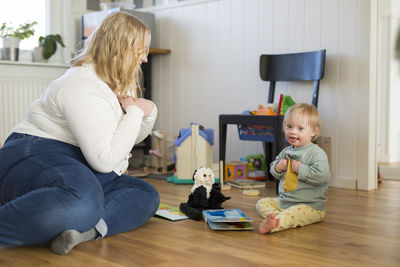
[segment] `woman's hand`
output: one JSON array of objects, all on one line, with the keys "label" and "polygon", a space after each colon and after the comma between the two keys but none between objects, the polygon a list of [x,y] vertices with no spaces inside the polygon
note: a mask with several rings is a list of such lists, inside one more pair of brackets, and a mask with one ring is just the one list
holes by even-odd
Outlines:
[{"label": "woman's hand", "polygon": [[288,164],[288,159],[284,158],[285,159],[281,159],[275,166],[275,171],[278,173],[280,173],[287,170]]},{"label": "woman's hand", "polygon": [[139,107],[144,113],[144,117],[146,117],[151,114],[152,111],[154,107],[154,105],[152,101],[143,98],[139,98],[135,99],[133,97],[129,96],[117,96],[120,104],[121,104],[122,109],[126,112],[126,109],[131,105]]}]

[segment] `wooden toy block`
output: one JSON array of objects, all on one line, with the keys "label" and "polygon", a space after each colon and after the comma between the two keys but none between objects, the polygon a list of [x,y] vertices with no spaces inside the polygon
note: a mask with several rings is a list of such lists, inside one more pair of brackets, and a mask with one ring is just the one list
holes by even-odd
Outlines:
[{"label": "wooden toy block", "polygon": [[247,177],[247,162],[241,161],[232,161],[234,162],[229,162],[225,164],[225,174],[224,179],[225,181],[237,179],[246,179]]}]

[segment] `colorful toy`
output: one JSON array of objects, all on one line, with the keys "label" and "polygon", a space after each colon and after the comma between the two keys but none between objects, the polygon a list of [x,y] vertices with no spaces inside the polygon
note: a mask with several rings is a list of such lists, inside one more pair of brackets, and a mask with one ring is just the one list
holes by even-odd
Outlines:
[{"label": "colorful toy", "polygon": [[193,174],[193,178],[194,184],[189,195],[187,203],[180,203],[180,210],[188,217],[193,220],[200,220],[202,217],[202,211],[208,209],[222,209],[222,203],[225,201],[230,199],[230,197],[226,197],[218,190],[212,187],[215,181],[214,172],[209,168],[202,167],[195,170]]},{"label": "colorful toy", "polygon": [[243,161],[234,161],[225,164],[225,172],[224,179],[225,181],[237,179],[246,179],[247,177],[247,162]]},{"label": "colorful toy", "polygon": [[220,190],[223,191],[229,190],[231,189],[231,185],[227,184],[224,183],[225,180],[224,175],[224,163],[221,159],[219,166],[219,176],[220,186]]},{"label": "colorful toy", "polygon": [[263,154],[251,154],[246,157],[246,159],[248,163],[247,168],[248,166],[248,171],[253,171],[258,170],[265,171],[266,166],[266,162],[265,158]]},{"label": "colorful toy", "polygon": [[285,115],[286,111],[293,105],[297,103],[288,95],[283,95],[281,94],[280,96],[277,113],[279,115]]},{"label": "colorful toy", "polygon": [[178,137],[175,141],[175,158],[176,170],[174,176],[167,179],[168,181],[181,184],[193,183],[192,174],[193,170],[203,166],[212,167],[212,146],[214,143],[214,129],[206,129],[198,124],[193,123],[190,128],[181,129]]},{"label": "colorful toy", "polygon": [[247,177],[248,179],[259,180],[265,180],[266,176],[265,174],[266,166],[266,162],[265,158],[263,154],[257,154],[259,155],[252,154],[254,155],[248,155],[246,158],[247,162]]},{"label": "colorful toy", "polygon": [[289,192],[295,190],[298,184],[298,175],[294,172],[292,170],[292,161],[289,157],[288,161],[288,165],[287,170],[285,176],[285,178],[283,182],[282,187],[285,192]]},{"label": "colorful toy", "polygon": [[258,109],[255,111],[251,112],[251,114],[256,115],[277,115],[276,112],[277,108],[277,104],[269,104],[265,106],[263,105],[258,105]]},{"label": "colorful toy", "polygon": [[249,190],[244,190],[243,193],[243,195],[248,196],[256,196],[260,195],[260,190],[254,189],[247,189]]}]

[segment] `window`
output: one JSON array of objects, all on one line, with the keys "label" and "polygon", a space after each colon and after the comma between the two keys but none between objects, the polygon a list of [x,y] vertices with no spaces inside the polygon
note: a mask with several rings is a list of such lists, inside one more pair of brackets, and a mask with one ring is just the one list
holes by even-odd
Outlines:
[{"label": "window", "polygon": [[16,0],[12,1],[8,0],[0,0],[0,25],[4,22],[15,27],[26,22],[30,22],[37,21],[38,25],[35,25],[35,34],[29,38],[25,39],[20,42],[20,49],[30,50],[34,47],[38,45],[38,40],[39,36],[44,36],[46,32],[46,0]]}]

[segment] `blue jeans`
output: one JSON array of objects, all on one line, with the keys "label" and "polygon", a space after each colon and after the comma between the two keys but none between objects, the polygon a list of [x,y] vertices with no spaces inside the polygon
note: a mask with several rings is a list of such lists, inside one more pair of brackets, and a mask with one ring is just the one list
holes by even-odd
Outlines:
[{"label": "blue jeans", "polygon": [[156,212],[159,202],[159,195],[155,188],[150,184],[140,179],[126,175],[117,176],[114,172],[106,173],[100,173],[90,168],[79,148],[66,143],[50,139],[24,134],[12,133],[0,150],[0,246],[28,245],[46,243],[52,240],[65,230],[72,229],[83,232],[96,227],[101,221],[104,227],[99,231],[102,236],[107,236],[136,229],[149,220]]}]

